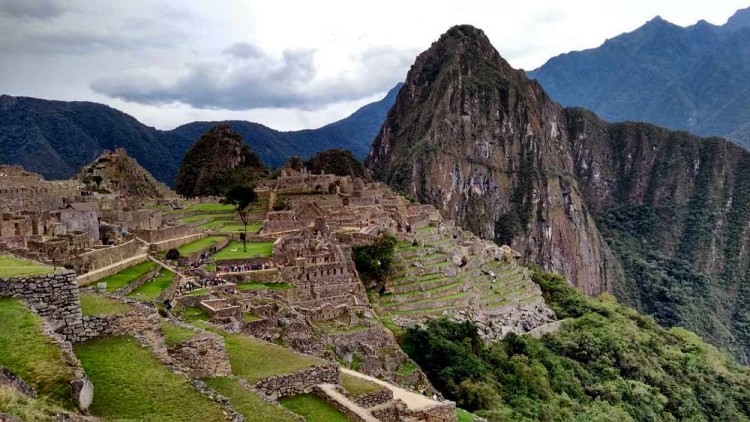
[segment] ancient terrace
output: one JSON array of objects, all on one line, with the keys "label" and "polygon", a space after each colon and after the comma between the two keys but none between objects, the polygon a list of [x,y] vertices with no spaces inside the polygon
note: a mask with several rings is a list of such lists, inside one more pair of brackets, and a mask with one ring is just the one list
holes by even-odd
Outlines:
[{"label": "ancient terrace", "polygon": [[[425,397],[436,393],[421,371],[400,348],[383,320],[396,329],[434,315],[449,314],[478,322],[488,340],[513,332],[523,333],[554,319],[524,270],[516,264],[512,251],[481,240],[445,221],[433,207],[411,203],[383,185],[352,178],[285,170],[280,177],[258,187],[259,200],[252,206],[246,246],[239,240],[244,228],[231,207],[207,198],[200,200],[141,200],[96,194],[59,198],[54,207],[28,215],[33,227],[0,238],[10,255],[0,260],[0,298],[0,306],[38,318],[36,340],[61,351],[65,359],[76,364],[60,376],[76,387],[60,399],[105,418],[140,418],[147,414],[164,421],[179,414],[211,420],[242,414],[251,421],[259,411],[268,419],[297,420],[312,408],[355,421],[387,420],[455,421],[454,404]],[[367,292],[351,256],[353,248],[370,244],[386,234],[397,237],[396,268],[383,293]],[[0,364],[19,376],[33,390],[44,393],[46,381],[24,368],[20,354],[0,359]],[[157,402],[148,380],[135,376],[142,368],[168,386],[170,403]],[[64,239],[69,245],[58,257],[35,245],[56,243]],[[73,218],[56,220],[55,211],[76,213]],[[65,237],[73,235],[86,239],[79,245]],[[45,184],[38,176],[23,176]],[[114,385],[126,386],[116,391],[109,388]]]}]

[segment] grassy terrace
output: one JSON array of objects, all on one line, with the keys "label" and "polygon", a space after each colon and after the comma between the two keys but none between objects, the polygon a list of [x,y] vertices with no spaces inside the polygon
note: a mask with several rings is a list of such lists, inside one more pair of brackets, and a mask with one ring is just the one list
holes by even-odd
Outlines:
[{"label": "grassy terrace", "polygon": [[71,368],[66,364],[61,351],[51,340],[42,333],[42,318],[36,315],[20,301],[13,299],[0,299],[0,365],[7,368],[29,384],[42,396],[48,396],[51,400],[71,409],[73,405],[69,383],[73,376]]},{"label": "grassy terrace", "polygon": [[256,394],[245,388],[237,381],[231,378],[222,377],[204,379],[204,382],[219,393],[229,398],[231,406],[245,417],[247,421],[264,422],[296,422],[297,418],[282,408],[269,403],[261,398]]},{"label": "grassy terrace", "polygon": [[245,252],[241,241],[232,241],[223,249],[212,256],[213,260],[222,260],[239,259],[257,257],[267,257],[271,256],[273,243],[271,242],[259,243],[247,243],[247,251]]},{"label": "grassy terrace", "polygon": [[215,245],[224,240],[224,237],[220,236],[211,236],[192,242],[188,243],[177,248],[181,256],[189,256],[198,253]]},{"label": "grassy terrace", "polygon": [[343,373],[342,372],[341,377],[343,386],[349,395],[355,399],[367,394],[385,390],[385,387],[362,378]]},{"label": "grassy terrace", "polygon": [[106,292],[113,292],[136,280],[150,271],[155,268],[157,264],[151,261],[146,261],[144,262],[130,267],[116,274],[104,278],[99,282],[107,282]]},{"label": "grassy terrace", "polygon": [[[244,226],[241,224],[225,224],[220,227],[216,228],[216,230],[222,233],[240,232],[244,232]],[[262,224],[248,224],[247,231],[248,234],[253,234],[258,232],[262,228]]]},{"label": "grassy terrace", "polygon": [[307,422],[349,422],[349,419],[332,406],[319,397],[311,394],[303,394],[298,396],[282,398],[279,401],[284,407],[304,417]]},{"label": "grassy terrace", "polygon": [[180,318],[185,321],[189,322],[202,321],[207,321],[210,319],[207,313],[202,309],[197,307],[195,308],[183,308],[180,312]]},{"label": "grassy terrace", "polygon": [[290,283],[268,283],[250,282],[247,283],[241,283],[236,286],[237,290],[243,291],[252,290],[263,289],[278,290],[282,290],[289,289],[293,287]]},{"label": "grassy terrace", "polygon": [[188,420],[205,421],[224,421],[223,410],[216,404],[193,389],[187,379],[171,372],[158,361],[149,350],[142,348],[132,337],[102,337],[83,343],[74,344],[74,349],[96,389],[90,412],[94,415],[109,420],[184,421]]},{"label": "grassy terrace", "polygon": [[124,314],[132,310],[133,307],[125,303],[92,293],[80,293],[80,299],[81,309],[84,316],[115,315]]},{"label": "grassy terrace", "polygon": [[129,294],[128,296],[135,299],[148,301],[156,299],[161,293],[169,287],[175,278],[175,274],[163,268],[162,268],[157,276]]},{"label": "grassy terrace", "polygon": [[12,277],[36,275],[48,274],[53,272],[53,267],[46,266],[29,260],[21,259],[10,256],[0,255],[0,277]]},{"label": "grassy terrace", "polygon": [[211,327],[202,323],[201,327],[209,329],[224,337],[227,350],[232,368],[234,374],[250,382],[257,381],[271,376],[287,374],[325,363],[319,359],[303,355],[286,348],[261,341],[245,335],[229,334],[220,329]]},{"label": "grassy terrace", "polygon": [[233,212],[235,206],[227,204],[207,203],[202,204],[193,204],[188,207],[187,210],[192,211],[209,211],[218,212],[216,211]]},{"label": "grassy terrace", "polygon": [[190,339],[197,334],[196,332],[176,325],[168,322],[161,322],[161,329],[165,337],[165,345],[170,346],[175,345],[186,341]]}]

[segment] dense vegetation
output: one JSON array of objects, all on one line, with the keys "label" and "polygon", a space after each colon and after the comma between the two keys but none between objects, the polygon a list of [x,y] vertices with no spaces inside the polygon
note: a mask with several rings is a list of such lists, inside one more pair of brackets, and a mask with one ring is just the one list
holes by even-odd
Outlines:
[{"label": "dense vegetation", "polygon": [[546,300],[560,318],[567,319],[560,331],[540,338],[513,335],[487,346],[478,337],[476,327],[469,322],[459,323],[443,319],[430,321],[425,328],[411,328],[403,340],[404,348],[426,373],[435,386],[460,406],[493,420],[585,420],[589,421],[670,420],[748,420],[750,416],[750,370],[736,365],[727,357],[692,333],[680,328],[664,329],[651,318],[619,304],[609,294],[593,300],[570,288],[562,277],[548,273],[534,272],[534,279],[541,287]]},{"label": "dense vegetation", "polygon": [[[199,137],[215,126],[217,122],[194,122],[169,131],[161,131],[144,125],[129,115],[102,104],[86,102],[63,102],[21,97],[0,96],[0,163],[19,164],[50,179],[69,178],[81,167],[87,164],[103,150],[122,147],[157,179],[171,186],[175,180],[182,157]],[[400,88],[400,83],[382,100],[365,106],[346,118],[317,129],[285,132],[277,131],[253,122],[233,121],[227,123],[244,138],[264,162],[273,167],[278,167],[295,154],[307,159],[317,152],[332,148],[345,148],[352,151],[357,158],[364,158]]]},{"label": "dense vegetation", "polygon": [[207,196],[224,196],[229,189],[238,186],[248,186],[268,175],[268,170],[258,157],[243,140],[241,136],[232,130],[228,125],[218,124],[202,136],[189,150],[182,161],[175,185],[175,192],[188,197]]},{"label": "dense vegetation", "polygon": [[731,137],[746,146],[750,146],[750,104],[747,100],[747,89],[750,81],[750,8],[740,11],[724,26],[715,26],[703,21],[685,28],[670,23],[658,17],[634,31],[612,38],[597,48],[564,54],[551,59],[539,69],[529,73],[530,77],[538,79],[550,96],[564,105],[587,107],[609,121],[646,121],[670,128],[687,130],[700,135],[718,135]]},{"label": "dense vegetation", "polygon": [[365,284],[372,285],[384,281],[392,271],[391,265],[394,257],[397,239],[391,235],[383,234],[376,241],[369,245],[353,247],[353,257],[356,268]]},{"label": "dense vegetation", "polygon": [[317,152],[310,160],[305,161],[304,166],[310,171],[315,174],[322,172],[330,174],[334,174],[340,176],[365,177],[364,165],[350,151],[338,148]]}]

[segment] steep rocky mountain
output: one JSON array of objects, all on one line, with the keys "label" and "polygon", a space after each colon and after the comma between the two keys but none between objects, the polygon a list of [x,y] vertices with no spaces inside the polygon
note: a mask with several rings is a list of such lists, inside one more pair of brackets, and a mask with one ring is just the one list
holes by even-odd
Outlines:
[{"label": "steep rocky mountain", "polygon": [[750,349],[750,259],[748,255],[750,212],[750,153],[720,138],[705,139],[641,123],[608,124],[584,109],[565,109],[550,99],[539,84],[503,60],[480,29],[467,26],[454,27],[417,58],[396,101],[374,143],[366,164],[374,177],[419,200],[437,205],[447,218],[483,237],[506,243],[522,253],[526,260],[560,272],[589,295],[611,290],[621,300],[653,315],[663,324],[686,326],[747,363]]},{"label": "steep rocky mountain", "polygon": [[681,27],[657,17],[636,30],[610,39],[597,48],[560,55],[551,59],[541,67],[529,73],[530,77],[538,80],[553,99],[566,106],[578,106],[588,108],[609,121],[646,121],[670,128],[686,130],[699,135],[715,135],[729,137],[746,147],[750,146],[750,15],[750,8],[736,12],[725,25],[716,26],[703,21],[688,27]]},{"label": "steep rocky mountain", "polygon": [[224,194],[226,190],[237,184],[251,183],[261,177],[267,176],[268,170],[258,157],[243,140],[241,136],[232,130],[230,126],[225,124],[217,124],[197,141],[186,154],[182,162],[175,184],[175,192],[187,197],[207,196],[214,195],[219,196]]},{"label": "steep rocky mountain", "polygon": [[164,184],[158,181],[135,160],[129,156],[124,148],[113,151],[106,151],[90,164],[80,169],[75,178],[85,184],[90,190],[102,193],[117,193],[124,194],[130,197],[147,198],[174,198],[178,196]]},{"label": "steep rocky mountain", "polygon": [[[105,105],[89,102],[68,102],[2,95],[0,99],[0,163],[18,164],[31,171],[40,173],[48,179],[64,179],[73,176],[79,168],[93,161],[105,150],[123,148],[159,180],[169,185],[173,184],[183,156],[199,137],[215,126],[217,122],[197,122],[184,125],[170,131],[161,131],[142,124],[133,117]],[[398,84],[381,100],[364,106],[349,117],[317,129],[285,132],[277,131],[256,123],[240,121],[228,122],[249,144],[265,163],[278,168],[291,157],[297,155],[305,159],[310,158],[317,152],[332,148],[343,148],[351,151],[360,159],[364,158],[402,84]]]}]

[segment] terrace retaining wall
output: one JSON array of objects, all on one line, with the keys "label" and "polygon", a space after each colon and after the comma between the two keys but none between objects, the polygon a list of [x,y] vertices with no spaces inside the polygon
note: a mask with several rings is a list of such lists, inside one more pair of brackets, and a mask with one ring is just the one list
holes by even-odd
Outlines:
[{"label": "terrace retaining wall", "polygon": [[261,393],[274,399],[281,397],[290,396],[311,392],[314,386],[318,384],[340,384],[340,371],[338,366],[330,364],[316,366],[295,372],[290,374],[270,377],[263,379],[257,382],[254,387]]}]

